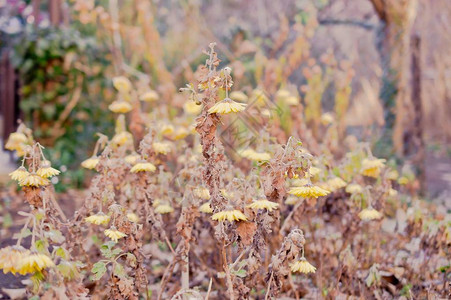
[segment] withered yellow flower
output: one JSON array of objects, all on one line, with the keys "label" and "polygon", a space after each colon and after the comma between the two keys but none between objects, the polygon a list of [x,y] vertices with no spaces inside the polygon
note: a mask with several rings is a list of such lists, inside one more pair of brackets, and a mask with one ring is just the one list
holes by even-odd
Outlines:
[{"label": "withered yellow flower", "polygon": [[118,91],[122,93],[126,93],[130,92],[132,87],[131,83],[128,78],[127,78],[123,76],[113,77],[113,85]]},{"label": "withered yellow flower", "polygon": [[133,165],[140,159],[140,155],[136,153],[133,153],[128,155],[124,157],[125,162],[126,162]]},{"label": "withered yellow flower", "polygon": [[376,178],[380,175],[382,168],[384,168],[385,164],[384,165],[385,159],[367,158],[362,161],[362,163],[361,174],[365,176]]},{"label": "withered yellow flower", "polygon": [[152,147],[156,153],[161,154],[167,155],[166,154],[171,151],[171,145],[167,143],[161,142],[154,142],[153,144],[152,142]]},{"label": "withered yellow flower", "polygon": [[197,197],[205,200],[209,200],[211,196],[210,195],[209,190],[205,188],[195,188],[193,191],[194,195]]},{"label": "withered yellow flower", "polygon": [[28,175],[21,180],[19,181],[19,185],[22,186],[30,186],[34,187],[45,186],[49,184],[50,183],[48,179],[44,178],[43,178],[35,173],[29,173]]},{"label": "withered yellow flower", "polygon": [[117,113],[127,113],[131,111],[132,110],[132,106],[129,102],[122,100],[116,100],[109,105],[109,108],[112,112]]},{"label": "withered yellow flower", "polygon": [[291,265],[291,271],[294,272],[304,273],[306,274],[311,273],[315,273],[316,272],[316,268],[312,265],[303,257]]},{"label": "withered yellow flower", "polygon": [[250,148],[246,148],[248,149],[241,150],[239,153],[241,156],[249,159],[253,161],[266,161],[271,159],[271,155],[269,153],[265,152],[258,152]]},{"label": "withered yellow flower", "polygon": [[332,124],[334,121],[334,117],[332,113],[328,112],[321,115],[321,123],[326,126]]},{"label": "withered yellow flower", "polygon": [[9,174],[12,180],[19,181],[23,180],[23,179],[29,175],[29,173],[24,166],[22,166],[17,169]]},{"label": "withered yellow flower", "polygon": [[334,178],[329,179],[324,183],[321,186],[325,189],[331,192],[333,192],[346,186],[347,185],[345,181],[342,179],[338,177],[334,177]]},{"label": "withered yellow flower", "polygon": [[244,92],[240,91],[233,91],[232,93],[231,91],[230,98],[233,100],[241,102],[246,102],[248,101],[248,97]]},{"label": "withered yellow flower", "polygon": [[397,170],[392,170],[388,172],[387,175],[387,179],[393,180],[397,180],[399,176],[399,174]]},{"label": "withered yellow flower", "polygon": [[113,226],[109,228],[111,229],[106,229],[104,232],[105,236],[109,237],[111,240],[117,243],[119,239],[123,238],[127,236],[128,235],[124,233],[117,230],[116,227]]},{"label": "withered yellow flower", "polygon": [[199,211],[205,213],[212,213],[213,211],[209,202],[206,202],[199,207]]},{"label": "withered yellow flower", "polygon": [[139,218],[135,213],[131,212],[130,212],[126,215],[128,219],[128,220],[132,222],[137,223],[139,222]]},{"label": "withered yellow flower", "polygon": [[293,186],[304,186],[308,184],[309,184],[309,183],[308,179],[304,178],[300,178],[302,179],[294,179],[291,181]]},{"label": "withered yellow flower", "polygon": [[17,151],[18,156],[23,156],[25,153],[26,142],[28,141],[26,135],[20,132],[14,132],[9,135],[9,136],[7,141],[5,145],[5,149],[12,151]]},{"label": "withered yellow flower", "polygon": [[96,225],[104,225],[108,224],[110,220],[110,216],[104,214],[100,212],[100,213],[95,214],[85,218],[85,221]]},{"label": "withered yellow flower", "polygon": [[236,210],[227,210],[216,213],[211,217],[213,218],[211,219],[216,220],[221,222],[226,220],[230,222],[237,221],[241,221],[241,220],[245,221],[248,219],[247,218],[241,211],[234,209]]},{"label": "withered yellow flower", "polygon": [[368,221],[369,220],[380,219],[382,216],[382,214],[373,208],[372,207],[368,207],[368,208],[363,209],[359,214],[360,219]]},{"label": "withered yellow flower", "polygon": [[153,90],[149,90],[141,95],[139,97],[140,100],[146,102],[153,102],[158,100],[159,98],[159,96],[157,92]]},{"label": "withered yellow flower", "polygon": [[23,255],[17,263],[17,272],[22,275],[36,273],[34,272],[39,272],[45,268],[54,267],[55,265],[49,256],[43,254],[35,253],[30,253],[27,255]]},{"label": "withered yellow flower", "polygon": [[60,171],[56,169],[51,167],[51,165],[50,161],[47,160],[42,163],[41,167],[37,170],[36,174],[44,178],[47,178],[58,175],[61,173]]},{"label": "withered yellow flower", "polygon": [[156,212],[160,214],[164,214],[171,213],[174,211],[174,208],[168,204],[158,204],[160,205],[156,206],[155,211]]},{"label": "withered yellow flower", "polygon": [[271,201],[265,200],[267,199],[263,199],[261,200],[257,200],[247,206],[248,207],[254,209],[266,209],[270,212],[273,210],[278,208],[279,204]]},{"label": "withered yellow flower", "polygon": [[83,161],[81,164],[82,167],[88,169],[95,169],[97,165],[99,162],[99,158],[97,156],[93,156]]},{"label": "withered yellow flower", "polygon": [[225,98],[225,99],[217,103],[208,110],[208,113],[213,114],[213,113],[220,114],[226,114],[238,112],[245,110],[246,104],[236,102],[229,98]]},{"label": "withered yellow flower", "polygon": [[354,183],[352,183],[347,185],[345,191],[350,194],[355,194],[364,192],[363,191],[363,189],[361,185]]},{"label": "withered yellow flower", "polygon": [[299,98],[295,96],[290,96],[288,97],[283,100],[287,105],[294,106],[298,105],[300,102]]},{"label": "withered yellow flower", "polygon": [[308,177],[306,176],[310,175],[310,177],[314,177],[320,174],[321,171],[322,170],[316,167],[312,166],[312,168],[311,166],[305,176]]},{"label": "withered yellow flower", "polygon": [[391,197],[393,197],[397,195],[398,193],[398,191],[392,188],[390,188],[388,192],[388,195]]},{"label": "withered yellow flower", "polygon": [[319,198],[317,197],[328,195],[330,192],[320,187],[311,184],[307,184],[307,185],[296,187],[291,188],[288,193],[291,194],[301,197],[308,198],[308,197],[315,198]]},{"label": "withered yellow flower", "polygon": [[183,107],[185,112],[188,114],[193,115],[197,115],[201,112],[202,108],[202,105],[199,105],[195,103],[196,102],[190,100],[190,101],[185,102],[184,107]]},{"label": "withered yellow flower", "polygon": [[398,179],[398,183],[401,185],[405,185],[409,183],[409,179],[407,177],[403,176]]},{"label": "withered yellow flower", "polygon": [[157,169],[156,168],[152,163],[146,162],[141,162],[143,163],[138,163],[133,166],[130,171],[130,172],[134,173],[143,172],[153,172]]},{"label": "withered yellow flower", "polygon": [[160,133],[165,136],[169,136],[173,134],[175,130],[174,126],[170,124],[164,124],[161,126]]},{"label": "withered yellow flower", "polygon": [[116,133],[113,137],[111,141],[115,144],[119,146],[121,146],[127,144],[127,143],[132,144],[133,142],[133,137],[131,133],[127,131],[123,131],[119,133]]},{"label": "withered yellow flower", "polygon": [[0,249],[0,269],[2,269],[4,274],[8,273],[9,272],[13,274],[17,273],[19,270],[18,266],[19,268],[18,262],[24,257],[29,255],[30,251],[26,249],[21,246],[10,246]]}]

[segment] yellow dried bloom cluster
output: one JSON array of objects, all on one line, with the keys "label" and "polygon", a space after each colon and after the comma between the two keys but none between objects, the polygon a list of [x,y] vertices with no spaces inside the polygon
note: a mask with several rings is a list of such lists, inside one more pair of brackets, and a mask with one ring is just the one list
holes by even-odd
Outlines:
[{"label": "yellow dried bloom cluster", "polygon": [[82,167],[88,169],[95,169],[97,165],[99,162],[99,158],[97,156],[93,156],[83,161],[81,164]]},{"label": "yellow dried bloom cluster", "polygon": [[271,155],[269,153],[265,152],[258,152],[250,148],[248,148],[239,152],[240,155],[245,158],[249,159],[253,161],[267,161],[271,159]]},{"label": "yellow dried bloom cluster", "polygon": [[111,229],[106,229],[104,232],[105,236],[109,237],[111,240],[117,243],[119,239],[123,238],[127,236],[126,234],[119,231],[113,226],[109,228]]},{"label": "yellow dried bloom cluster", "polygon": [[140,159],[140,155],[136,153],[133,153],[128,155],[124,158],[125,162],[126,162],[132,165],[136,164],[136,162]]},{"label": "yellow dried bloom cluster", "polygon": [[20,246],[9,246],[4,248],[0,249],[0,269],[2,269],[5,274],[9,272],[13,274],[17,273],[22,275],[36,273],[34,272],[39,272],[46,268],[54,267],[55,265],[49,256],[42,254],[32,252]]},{"label": "yellow dried bloom cluster", "polygon": [[138,215],[134,214],[136,213],[130,212],[128,214],[127,212],[127,216],[126,214],[128,220],[131,222],[137,223],[139,222],[139,218]]},{"label": "yellow dried bloom cluster", "polygon": [[367,221],[369,220],[380,219],[382,216],[382,214],[373,208],[372,207],[368,207],[368,208],[363,209],[359,214],[360,219]]},{"label": "yellow dried bloom cluster", "polygon": [[131,173],[146,172],[153,172],[157,169],[156,168],[152,163],[146,162],[141,162],[143,163],[138,163],[133,166],[130,171]]},{"label": "yellow dried bloom cluster", "polygon": [[169,143],[159,142],[155,142],[151,144],[155,152],[159,154],[163,154],[165,155],[169,152],[171,151],[171,146]]},{"label": "yellow dried bloom cluster", "polygon": [[132,106],[129,102],[122,100],[116,100],[109,105],[109,108],[112,112],[117,113],[127,113],[131,111],[132,110]]},{"label": "yellow dried bloom cluster", "polygon": [[122,93],[126,93],[130,92],[132,87],[131,83],[128,78],[127,78],[123,76],[113,77],[113,85],[118,91]]},{"label": "yellow dried bloom cluster", "polygon": [[22,166],[17,169],[9,174],[12,180],[19,181],[23,180],[23,179],[29,175],[29,173],[24,166]]},{"label": "yellow dried bloom cluster", "polygon": [[124,131],[117,133],[114,135],[111,141],[112,143],[118,145],[116,146],[121,146],[127,144],[133,144],[133,137],[131,133],[127,131],[124,130]]},{"label": "yellow dried bloom cluster", "polygon": [[51,165],[50,161],[46,160],[45,162],[44,160],[41,166],[37,171],[36,174],[44,178],[49,178],[60,174],[60,171],[56,169],[51,167]]},{"label": "yellow dried bloom cluster", "polygon": [[291,188],[288,193],[291,194],[295,195],[299,197],[309,198],[319,198],[317,197],[328,195],[330,192],[318,186],[313,185],[311,184],[307,184],[307,185],[296,187]]},{"label": "yellow dried bloom cluster", "polygon": [[217,103],[208,110],[208,113],[213,114],[213,113],[220,114],[226,114],[238,112],[243,111],[247,105],[242,103],[236,102],[229,98],[225,98],[225,99]]},{"label": "yellow dried bloom cluster", "polygon": [[362,161],[362,163],[361,174],[365,176],[376,178],[380,175],[381,171],[385,166],[385,159],[367,158]]},{"label": "yellow dried bloom cluster", "polygon": [[26,135],[24,133],[20,132],[14,132],[9,135],[9,136],[7,141],[5,145],[5,149],[12,151],[16,151],[18,156],[20,157],[24,155],[25,155],[25,149],[27,145],[28,139]]},{"label": "yellow dried bloom cluster", "polygon": [[90,216],[85,218],[85,221],[96,225],[104,225],[108,224],[110,220],[110,216],[106,215],[102,213],[98,213],[94,215],[92,215]]},{"label": "yellow dried bloom cluster", "polygon": [[233,91],[232,93],[231,91],[230,98],[233,100],[241,102],[246,102],[248,101],[248,97],[244,92],[240,91]]},{"label": "yellow dried bloom cluster", "polygon": [[153,90],[150,90],[144,93],[139,96],[139,99],[144,102],[153,102],[158,100],[159,98],[159,96],[157,92]]},{"label": "yellow dried bloom cluster", "polygon": [[281,102],[283,102],[288,105],[294,106],[299,104],[299,98],[294,95],[289,91],[284,89],[281,89],[277,91],[275,97],[276,97],[276,101]]},{"label": "yellow dried bloom cluster", "polygon": [[311,273],[315,273],[316,271],[316,267],[315,267],[308,262],[304,257],[303,257],[291,265],[291,271],[294,272],[304,273],[306,274]]},{"label": "yellow dried bloom cluster", "polygon": [[35,173],[29,173],[28,175],[19,181],[19,185],[21,186],[25,186],[36,187],[45,186],[49,184],[50,183],[48,179],[44,178],[43,178]]},{"label": "yellow dried bloom cluster", "polygon": [[174,211],[174,208],[168,204],[167,203],[163,203],[156,206],[155,211],[156,212],[160,214],[164,214],[171,213]]},{"label": "yellow dried bloom cluster", "polygon": [[247,218],[241,211],[234,209],[236,210],[227,210],[216,213],[211,217],[213,218],[211,219],[216,220],[221,222],[226,220],[230,222],[237,221],[241,221],[241,220],[245,221],[248,219]]},{"label": "yellow dried bloom cluster", "polygon": [[278,208],[279,204],[274,202],[264,199],[262,200],[257,200],[247,206],[248,207],[254,209],[266,209],[270,212],[273,210]]},{"label": "yellow dried bloom cluster", "polygon": [[200,212],[207,213],[209,214],[213,212],[213,211],[209,202],[206,202],[200,206],[199,209]]},{"label": "yellow dried bloom cluster", "polygon": [[350,194],[355,194],[364,192],[363,191],[363,189],[361,185],[354,183],[352,183],[347,185],[345,191]]},{"label": "yellow dried bloom cluster", "polygon": [[346,186],[347,184],[344,180],[338,177],[334,177],[334,178],[329,179],[325,182],[321,184],[321,187],[331,192],[333,192]]},{"label": "yellow dried bloom cluster", "polygon": [[205,188],[195,188],[193,191],[194,195],[197,197],[205,200],[209,200],[211,196],[210,195],[209,190]]},{"label": "yellow dried bloom cluster", "polygon": [[184,111],[188,114],[193,115],[197,115],[201,112],[202,108],[202,106],[197,104],[193,101],[187,101],[184,105]]}]

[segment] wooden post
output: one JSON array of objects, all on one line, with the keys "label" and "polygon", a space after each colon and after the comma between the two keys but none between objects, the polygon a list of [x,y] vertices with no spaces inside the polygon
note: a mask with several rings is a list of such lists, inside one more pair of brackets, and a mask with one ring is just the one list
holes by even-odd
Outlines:
[{"label": "wooden post", "polygon": [[18,116],[18,112],[16,98],[16,78],[15,73],[10,61],[9,56],[9,51],[4,51],[1,57],[0,62],[0,107],[3,117],[3,135],[2,137],[4,145],[10,133],[15,131],[16,124],[16,120]]},{"label": "wooden post", "polygon": [[61,0],[50,0],[49,5],[49,13],[50,21],[53,26],[57,26],[61,23],[62,17],[62,9],[61,11],[62,5]]}]

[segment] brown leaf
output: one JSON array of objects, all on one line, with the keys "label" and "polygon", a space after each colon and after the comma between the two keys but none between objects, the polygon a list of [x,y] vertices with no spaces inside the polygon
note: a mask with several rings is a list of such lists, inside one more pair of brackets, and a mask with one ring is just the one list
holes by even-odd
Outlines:
[{"label": "brown leaf", "polygon": [[252,244],[254,235],[257,228],[256,224],[252,222],[239,222],[239,224],[237,228],[237,232],[241,239],[243,244],[247,246],[248,245]]}]

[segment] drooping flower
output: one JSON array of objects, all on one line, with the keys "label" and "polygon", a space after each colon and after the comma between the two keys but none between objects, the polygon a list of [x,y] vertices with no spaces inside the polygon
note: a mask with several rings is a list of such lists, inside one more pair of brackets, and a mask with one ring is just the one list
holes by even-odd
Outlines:
[{"label": "drooping flower", "polygon": [[201,188],[201,187],[199,188],[195,188],[193,191],[193,192],[195,196],[200,198],[204,200],[209,200],[211,196],[210,195],[209,190],[205,188]]},{"label": "drooping flower", "polygon": [[43,161],[41,167],[37,170],[36,174],[44,178],[47,178],[58,175],[61,173],[60,171],[56,169],[51,167],[51,165],[50,161],[46,160],[47,161]]},{"label": "drooping flower", "polygon": [[321,115],[321,123],[326,126],[332,124],[334,121],[334,117],[332,113],[328,112]]},{"label": "drooping flower", "polygon": [[97,156],[93,156],[83,161],[81,164],[82,167],[88,169],[95,169],[97,165],[99,162],[99,158]]},{"label": "drooping flower", "polygon": [[22,166],[17,169],[9,174],[12,180],[19,181],[23,180],[23,179],[29,175],[29,173],[24,166]]},{"label": "drooping flower", "polygon": [[342,179],[338,177],[328,179],[325,183],[324,182],[321,186],[325,189],[331,192],[333,192],[346,186],[347,185],[345,181]]},{"label": "drooping flower", "polygon": [[26,249],[21,246],[10,246],[0,249],[0,269],[2,269],[4,274],[8,273],[9,272],[13,274],[17,273],[19,270],[18,266],[18,262],[24,257],[28,255],[29,255],[30,251]]},{"label": "drooping flower", "polygon": [[131,111],[132,110],[132,106],[129,102],[122,100],[116,100],[109,105],[109,108],[112,112],[117,113],[127,113]]},{"label": "drooping flower", "polygon": [[119,239],[123,238],[127,236],[128,235],[122,232],[117,230],[116,227],[113,226],[109,228],[111,229],[106,229],[104,232],[105,236],[109,237],[111,240],[117,243]]},{"label": "drooping flower", "polygon": [[19,185],[22,186],[29,186],[34,187],[45,186],[49,184],[50,183],[48,179],[44,178],[43,178],[35,173],[29,173],[28,175],[21,180],[19,181]]},{"label": "drooping flower", "polygon": [[398,184],[403,185],[405,185],[409,183],[409,179],[405,176],[403,176],[398,179]]},{"label": "drooping flower", "polygon": [[208,110],[208,113],[213,114],[213,113],[220,114],[226,114],[238,112],[245,110],[246,104],[236,102],[229,98],[225,98],[225,99],[217,103]]},{"label": "drooping flower", "polygon": [[233,91],[232,93],[231,91],[230,98],[233,100],[241,102],[247,102],[248,100],[248,96],[244,93],[241,91]]},{"label": "drooping flower", "polygon": [[128,155],[124,157],[125,162],[126,162],[132,165],[133,165],[140,159],[140,155],[136,153],[133,153]]},{"label": "drooping flower", "polygon": [[368,207],[368,208],[363,209],[359,214],[360,219],[367,221],[369,220],[380,219],[383,215],[372,207]]},{"label": "drooping flower", "polygon": [[307,184],[307,185],[296,187],[291,188],[288,193],[291,194],[301,197],[308,198],[308,197],[315,198],[319,198],[317,197],[328,195],[330,192],[320,187],[311,184]]},{"label": "drooping flower", "polygon": [[14,132],[9,135],[9,136],[7,141],[5,145],[5,149],[12,151],[17,151],[17,155],[22,157],[25,153],[25,148],[27,144],[28,139],[24,133],[20,132]]},{"label": "drooping flower", "polygon": [[127,131],[121,131],[123,132],[116,133],[113,137],[111,141],[118,146],[121,146],[127,144],[133,144],[133,137],[131,133]]},{"label": "drooping flower", "polygon": [[313,166],[312,167],[311,166],[306,174],[306,178],[307,176],[314,177],[320,174],[321,170],[321,169]]},{"label": "drooping flower", "polygon": [[22,256],[22,258],[17,262],[18,266],[17,268],[17,272],[22,275],[29,274],[42,271],[41,270],[55,266],[54,262],[52,261],[50,257],[44,254],[36,253],[30,253],[30,254]]},{"label": "drooping flower", "polygon": [[164,203],[156,206],[155,211],[156,212],[160,214],[164,214],[171,213],[174,211],[174,208],[168,204]]},{"label": "drooping flower", "polygon": [[247,206],[248,207],[254,209],[266,209],[270,212],[273,210],[278,208],[279,204],[271,201],[265,200],[267,199],[263,199],[261,200],[257,200]]},{"label": "drooping flower", "polygon": [[104,225],[108,224],[110,220],[110,216],[104,214],[100,212],[100,213],[95,214],[85,218],[85,221],[96,225]]},{"label": "drooping flower", "polygon": [[197,115],[201,112],[202,108],[202,105],[198,104],[200,105],[197,104],[193,101],[187,101],[186,103],[185,101],[184,108],[183,106],[185,112],[188,114],[193,115]]},{"label": "drooping flower", "polygon": [[130,92],[132,85],[131,87],[131,83],[128,78],[127,78],[123,76],[113,77],[113,85],[118,91],[122,93],[126,93]]},{"label": "drooping flower", "polygon": [[169,152],[171,151],[171,145],[167,143],[161,142],[155,142],[151,144],[153,148],[156,153],[165,155]]},{"label": "drooping flower", "polygon": [[160,133],[165,136],[170,136],[174,133],[175,129],[173,125],[171,124],[164,124],[161,126]]},{"label": "drooping flower", "polygon": [[137,223],[139,222],[139,218],[135,213],[131,212],[130,212],[126,215],[128,219],[128,220],[132,222]]},{"label": "drooping flower", "polygon": [[221,222],[226,220],[230,222],[237,221],[242,221],[240,220],[246,221],[247,219],[247,217],[240,211],[235,209],[233,210],[227,210],[223,211],[213,214],[212,219],[215,220],[219,221]]},{"label": "drooping flower", "polygon": [[353,194],[362,193],[363,189],[361,185],[354,183],[352,183],[347,185],[345,191],[350,194]]},{"label": "drooping flower", "polygon": [[312,265],[303,257],[300,258],[300,259],[291,265],[291,271],[294,272],[304,273],[306,274],[311,273],[315,273],[316,272],[316,268]]},{"label": "drooping flower", "polygon": [[130,172],[134,173],[143,172],[153,172],[157,169],[156,168],[152,163],[146,162],[136,163],[131,169]]},{"label": "drooping flower", "polygon": [[146,102],[153,102],[158,100],[159,98],[159,96],[157,92],[153,90],[149,90],[141,95],[139,97],[140,100]]},{"label": "drooping flower", "polygon": [[213,211],[209,202],[206,202],[199,207],[199,211],[205,213],[209,213],[209,214],[213,212]]},{"label": "drooping flower", "polygon": [[178,140],[183,139],[191,133],[184,127],[180,127],[176,129],[172,136],[174,140]]},{"label": "drooping flower", "polygon": [[385,160],[386,159],[369,158],[365,158],[362,162],[361,174],[365,176],[376,178],[380,175],[382,168],[386,165],[384,164]]}]

